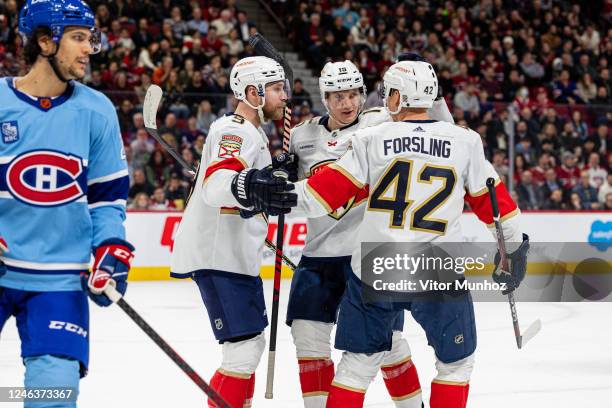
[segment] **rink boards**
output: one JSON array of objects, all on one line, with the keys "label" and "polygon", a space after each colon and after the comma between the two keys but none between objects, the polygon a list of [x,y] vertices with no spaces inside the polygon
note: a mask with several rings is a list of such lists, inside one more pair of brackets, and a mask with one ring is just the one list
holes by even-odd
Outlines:
[{"label": "rink boards", "polygon": [[[175,235],[182,216],[181,212],[129,212],[126,220],[127,238],[136,248],[136,254],[129,280],[162,280],[169,279],[170,257]],[[532,241],[543,242],[583,242],[591,244],[593,256],[610,260],[610,248],[612,244],[612,213],[596,212],[574,213],[548,212],[522,213],[522,229],[530,235]],[[286,223],[284,253],[297,264],[300,257],[306,235],[306,220],[302,218],[287,218]],[[493,237],[486,227],[471,213],[464,213],[461,220],[466,239],[475,242],[486,242],[493,241]],[[264,257],[261,272],[263,278],[271,278],[273,274],[274,253],[264,248]],[[542,270],[542,260],[531,257],[530,261],[534,262],[529,271]],[[274,243],[277,225],[272,218],[269,230],[269,237]],[[283,277],[291,277],[291,270],[283,268]],[[570,258],[565,260],[569,263],[576,260]]]}]

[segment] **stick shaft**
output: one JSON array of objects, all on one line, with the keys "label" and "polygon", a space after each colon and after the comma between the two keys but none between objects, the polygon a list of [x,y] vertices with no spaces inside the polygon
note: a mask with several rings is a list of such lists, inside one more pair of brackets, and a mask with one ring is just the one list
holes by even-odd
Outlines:
[{"label": "stick shaft", "polygon": [[120,298],[116,303],[164,352],[206,395],[220,408],[231,408],[229,404],[213,389],[209,386],[207,382],[199,376],[191,366],[164,340],[123,298]]},{"label": "stick shaft", "polygon": [[[499,209],[495,188],[495,181],[491,177],[486,182],[490,197],[493,214],[493,217],[496,230],[497,239],[500,255],[500,261],[502,270],[509,271],[507,255],[504,236],[500,218]],[[515,337],[516,342],[519,349],[522,347],[520,329],[514,296],[512,292],[508,293],[508,298]]]}]

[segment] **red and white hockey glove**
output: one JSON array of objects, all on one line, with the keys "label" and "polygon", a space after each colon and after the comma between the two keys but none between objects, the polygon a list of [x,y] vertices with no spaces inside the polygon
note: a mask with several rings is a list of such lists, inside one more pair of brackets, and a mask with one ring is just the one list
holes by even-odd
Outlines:
[{"label": "red and white hockey glove", "polygon": [[127,287],[127,279],[133,257],[134,246],[121,239],[110,239],[101,243],[99,247],[95,250],[95,259],[91,274],[82,274],[81,279],[83,289],[87,291],[90,298],[97,304],[101,306],[108,306],[113,302],[103,293],[108,284],[114,286],[121,295],[125,294]]}]

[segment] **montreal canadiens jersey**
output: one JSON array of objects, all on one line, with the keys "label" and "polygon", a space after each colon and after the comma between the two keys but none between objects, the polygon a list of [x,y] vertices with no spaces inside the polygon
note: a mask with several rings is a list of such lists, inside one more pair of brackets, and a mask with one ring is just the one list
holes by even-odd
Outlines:
[{"label": "montreal canadiens jersey", "polygon": [[[413,121],[389,122],[359,130],[352,137],[348,152],[337,161],[307,180],[296,183],[298,198],[297,211],[313,216],[329,213],[342,205],[365,186],[369,184],[369,194],[362,222],[359,227],[356,242],[417,242],[440,241],[461,242],[463,238],[459,221],[466,200],[480,219],[492,227],[493,221],[485,181],[490,176],[498,180],[497,192],[506,240],[521,241],[516,216],[519,211],[498,178],[491,164],[486,160],[480,136],[474,131],[445,122],[422,120]],[[352,261],[353,272],[360,278],[361,246],[355,244]]]},{"label": "montreal canadiens jersey", "polygon": [[271,157],[268,147],[268,139],[261,127],[257,128],[239,115],[231,114],[218,119],[211,125],[191,196],[176,235],[171,260],[172,277],[189,277],[194,272],[202,270],[213,270],[255,276],[259,276],[264,242],[267,235],[268,224],[266,218],[260,214],[247,219],[242,218],[239,213],[240,206],[231,192],[231,182],[236,173],[246,168],[263,168],[271,164]]},{"label": "montreal canadiens jersey", "polygon": [[124,220],[129,181],[126,162],[115,108],[104,95],[77,82],[71,82],[63,95],[55,98],[36,98],[16,90],[13,78],[0,78],[0,215],[0,233],[7,242],[10,251],[2,257],[8,271],[0,280],[0,286],[23,290],[40,291],[81,290],[79,274],[88,269],[92,250],[106,239],[115,238],[125,239]]}]

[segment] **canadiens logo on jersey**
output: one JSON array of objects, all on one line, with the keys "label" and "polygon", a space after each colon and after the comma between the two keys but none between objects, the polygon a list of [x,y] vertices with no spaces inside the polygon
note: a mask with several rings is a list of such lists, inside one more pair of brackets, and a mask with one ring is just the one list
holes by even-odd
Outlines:
[{"label": "canadiens logo on jersey", "polygon": [[2,139],[4,143],[13,143],[19,140],[19,131],[17,121],[8,121],[0,123],[0,131],[2,135]]},{"label": "canadiens logo on jersey", "polygon": [[55,206],[65,204],[76,200],[85,195],[86,188],[85,171],[82,159],[76,156],[55,151],[37,150],[24,153],[14,158],[8,165],[6,170],[5,181],[11,195],[22,202],[37,206]]}]

